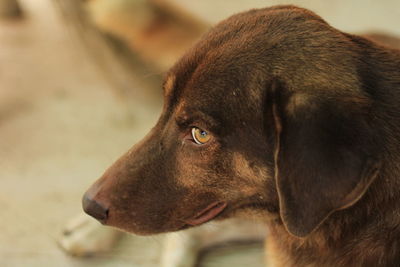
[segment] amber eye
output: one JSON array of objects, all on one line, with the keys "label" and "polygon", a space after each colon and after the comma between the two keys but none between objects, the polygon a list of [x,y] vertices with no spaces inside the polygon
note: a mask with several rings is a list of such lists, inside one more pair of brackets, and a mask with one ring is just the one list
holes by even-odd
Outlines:
[{"label": "amber eye", "polygon": [[191,131],[193,140],[196,142],[194,143],[201,145],[207,143],[211,138],[211,137],[206,131],[199,129],[201,128],[193,127]]}]

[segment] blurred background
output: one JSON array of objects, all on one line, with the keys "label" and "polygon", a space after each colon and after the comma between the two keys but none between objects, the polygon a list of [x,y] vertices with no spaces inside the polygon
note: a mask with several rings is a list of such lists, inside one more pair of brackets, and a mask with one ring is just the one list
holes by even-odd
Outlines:
[{"label": "blurred background", "polygon": [[[400,36],[400,0],[338,0],[334,1],[314,0],[295,1],[245,0],[28,0],[0,0],[0,230],[0,266],[158,266],[163,237],[126,237],[111,250],[88,258],[71,257],[61,250],[57,242],[64,226],[69,220],[81,212],[80,198],[87,187],[120,155],[146,134],[158,117],[162,106],[161,87],[163,74],[193,42],[212,25],[235,12],[278,4],[294,4],[311,9],[337,28],[354,33],[373,33]],[[260,262],[263,250],[261,243],[232,249],[220,248],[204,255],[199,266],[263,266]]]}]

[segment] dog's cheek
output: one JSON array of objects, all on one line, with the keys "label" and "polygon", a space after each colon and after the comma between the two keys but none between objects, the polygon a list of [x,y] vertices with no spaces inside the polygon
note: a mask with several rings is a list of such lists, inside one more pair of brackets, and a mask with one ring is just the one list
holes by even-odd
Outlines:
[{"label": "dog's cheek", "polygon": [[207,153],[203,151],[192,151],[188,152],[184,151],[177,155],[176,167],[176,183],[181,186],[187,189],[188,192],[197,193],[205,192],[214,193],[217,197],[222,197],[226,200],[233,201],[260,194],[260,188],[264,187],[265,183],[269,176],[270,171],[265,167],[247,159],[241,154],[236,152],[232,153],[228,151],[208,151]]},{"label": "dog's cheek", "polygon": [[246,196],[251,196],[256,194],[260,194],[260,189],[264,186],[268,179],[272,179],[271,176],[271,171],[267,167],[260,164],[256,161],[247,159],[243,154],[236,152],[232,153],[232,170],[235,177],[234,181],[234,188],[240,189],[240,194]]},{"label": "dog's cheek", "polygon": [[176,154],[176,160],[175,164],[176,170],[176,175],[175,179],[177,184],[189,189],[194,188],[200,189],[214,183],[215,169],[217,169],[219,154],[219,149],[216,144],[212,145],[202,146],[186,143],[179,148]]}]

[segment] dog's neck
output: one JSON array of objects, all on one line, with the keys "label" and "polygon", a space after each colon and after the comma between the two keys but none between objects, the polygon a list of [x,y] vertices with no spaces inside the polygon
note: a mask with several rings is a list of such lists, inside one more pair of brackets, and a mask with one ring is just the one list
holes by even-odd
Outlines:
[{"label": "dog's neck", "polygon": [[280,220],[269,224],[270,231],[269,240],[267,240],[267,258],[272,261],[269,266],[389,266],[397,266],[400,255],[400,190],[400,103],[396,102],[400,97],[400,51],[391,50],[377,46],[362,38],[351,36],[356,44],[364,48],[362,71],[369,73],[363,82],[366,92],[374,96],[375,104],[373,111],[377,117],[376,126],[381,129],[380,138],[384,139],[380,160],[382,160],[382,167],[378,176],[363,197],[354,205],[347,209],[335,212],[317,229],[305,238],[298,238],[288,233]]},{"label": "dog's neck", "polygon": [[[386,174],[382,174],[376,180],[364,197],[353,206],[345,210],[335,212],[316,230],[304,238],[295,237],[289,233],[280,221],[276,221],[269,224],[270,233],[267,243],[268,258],[272,258],[277,263],[268,266],[310,266],[395,266],[398,262],[400,255],[400,212],[399,194],[400,182],[393,184],[392,180],[387,178]],[[280,252],[275,255],[274,251]],[[275,259],[276,255],[281,258]]]}]

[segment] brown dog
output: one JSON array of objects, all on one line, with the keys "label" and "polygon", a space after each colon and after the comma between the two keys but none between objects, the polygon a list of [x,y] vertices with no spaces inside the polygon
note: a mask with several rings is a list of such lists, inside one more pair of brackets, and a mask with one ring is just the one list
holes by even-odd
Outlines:
[{"label": "brown dog", "polygon": [[270,230],[267,252],[277,266],[397,266],[400,259],[400,179],[400,53],[363,38],[337,31],[312,12],[291,6],[275,6],[234,15],[216,26],[169,71],[165,84],[165,105],[158,123],[146,137],[120,158],[86,194],[83,201],[85,211],[106,224],[139,234],[152,234],[183,229],[204,223],[215,218],[221,219],[251,212],[266,222]]}]

